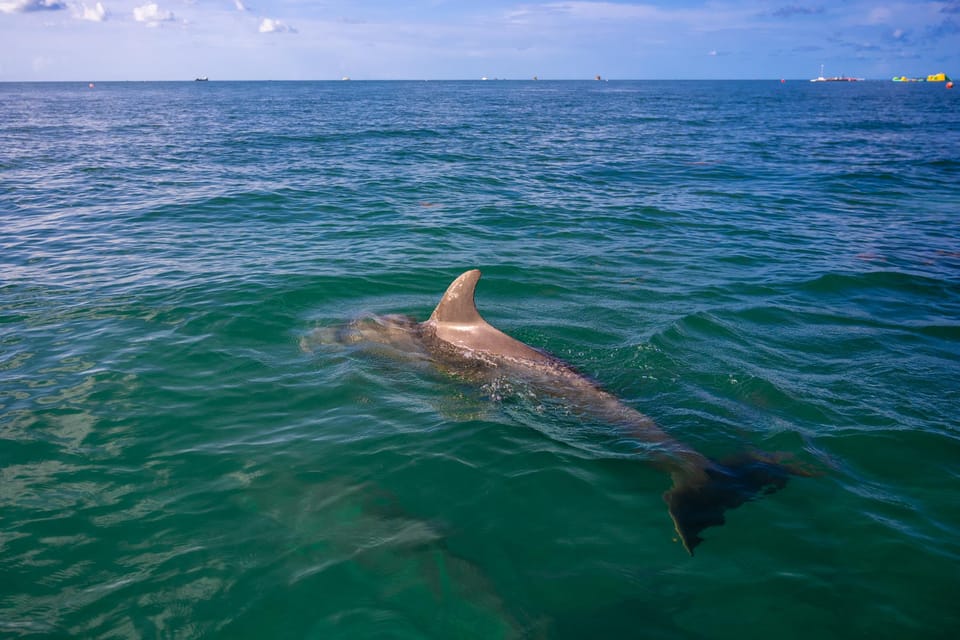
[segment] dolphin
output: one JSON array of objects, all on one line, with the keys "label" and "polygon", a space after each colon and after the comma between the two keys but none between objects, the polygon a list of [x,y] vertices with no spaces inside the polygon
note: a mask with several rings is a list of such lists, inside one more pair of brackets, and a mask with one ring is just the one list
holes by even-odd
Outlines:
[{"label": "dolphin", "polygon": [[563,399],[577,416],[611,425],[628,437],[644,444],[651,463],[671,475],[673,486],[662,495],[678,537],[690,556],[703,540],[700,534],[704,529],[725,523],[724,513],[759,495],[772,493],[784,487],[789,475],[811,475],[792,465],[783,464],[779,456],[752,451],[723,462],[713,460],[674,438],[662,429],[649,417],[627,405],[599,384],[560,359],[508,336],[485,321],[475,306],[475,290],[482,273],[474,269],[462,274],[451,283],[428,319],[422,323],[403,315],[372,316],[357,320],[336,331],[337,342],[388,345],[390,350],[419,357],[444,370],[454,372],[469,379],[486,379],[503,376],[520,378],[540,391]]}]

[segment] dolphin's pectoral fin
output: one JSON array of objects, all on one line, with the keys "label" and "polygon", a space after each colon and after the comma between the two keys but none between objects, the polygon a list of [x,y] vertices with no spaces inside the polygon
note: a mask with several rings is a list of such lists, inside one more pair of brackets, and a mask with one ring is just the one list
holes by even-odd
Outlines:
[{"label": "dolphin's pectoral fin", "polygon": [[676,477],[674,487],[663,495],[681,543],[692,556],[695,547],[703,541],[699,534],[708,527],[722,525],[725,521],[724,512],[758,496],[772,493],[784,487],[790,475],[806,475],[801,471],[766,458],[757,456],[747,456],[724,464],[714,463],[694,480],[682,476]]}]

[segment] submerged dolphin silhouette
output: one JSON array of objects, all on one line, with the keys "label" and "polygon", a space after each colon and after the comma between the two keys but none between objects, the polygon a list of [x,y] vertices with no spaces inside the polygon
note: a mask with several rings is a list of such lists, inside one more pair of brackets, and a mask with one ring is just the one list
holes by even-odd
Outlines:
[{"label": "submerged dolphin silhouette", "polygon": [[451,283],[428,320],[421,323],[402,315],[377,316],[356,321],[337,332],[337,340],[348,343],[369,342],[387,344],[402,351],[418,354],[443,367],[473,377],[480,375],[518,375],[538,389],[563,398],[579,415],[618,427],[629,436],[649,445],[650,459],[656,466],[670,473],[674,487],[662,494],[680,540],[690,554],[703,539],[699,535],[705,528],[724,524],[724,511],[736,507],[762,493],[771,493],[783,487],[790,475],[810,475],[804,471],[780,463],[774,456],[752,453],[721,463],[710,459],[672,437],[657,426],[652,419],[629,406],[563,361],[514,339],[490,325],[481,317],[475,306],[475,288],[481,274],[478,269],[463,273]]}]

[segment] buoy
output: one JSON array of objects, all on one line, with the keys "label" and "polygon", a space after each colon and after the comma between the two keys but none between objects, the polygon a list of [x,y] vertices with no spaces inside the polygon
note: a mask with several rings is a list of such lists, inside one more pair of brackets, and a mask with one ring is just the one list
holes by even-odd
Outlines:
[{"label": "buoy", "polygon": [[95,87],[95,84],[91,82],[91,83],[88,84],[88,87],[92,89],[93,88]]},{"label": "buoy", "polygon": [[951,89],[953,88],[954,84],[952,81],[948,81],[945,86],[946,86],[947,89]]},{"label": "buoy", "polygon": [[780,82],[782,84],[786,83],[786,80],[785,79],[781,79]]}]

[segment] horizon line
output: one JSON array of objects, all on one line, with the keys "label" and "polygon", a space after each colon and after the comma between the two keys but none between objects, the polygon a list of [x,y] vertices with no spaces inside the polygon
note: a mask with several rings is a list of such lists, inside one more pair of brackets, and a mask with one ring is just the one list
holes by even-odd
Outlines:
[{"label": "horizon line", "polygon": [[[96,79],[20,80],[8,80],[0,79],[0,83],[122,83],[175,82],[184,82],[188,83],[203,82],[328,82],[336,83],[357,82],[589,82],[727,82],[745,81],[750,82],[809,82],[811,78],[780,78],[776,77],[760,78],[609,78],[605,77],[595,78],[541,78],[537,77],[519,78],[514,77],[508,78],[491,77],[473,78],[368,78],[356,79],[344,77],[342,78],[286,79],[257,78],[241,79],[212,79],[207,78],[175,79]],[[890,81],[890,78],[858,78],[857,81]]]}]

